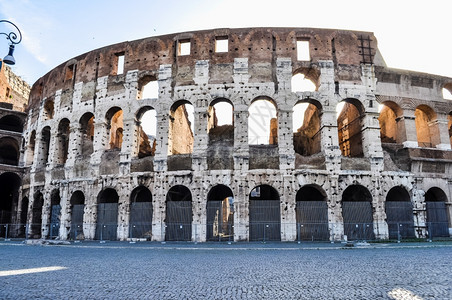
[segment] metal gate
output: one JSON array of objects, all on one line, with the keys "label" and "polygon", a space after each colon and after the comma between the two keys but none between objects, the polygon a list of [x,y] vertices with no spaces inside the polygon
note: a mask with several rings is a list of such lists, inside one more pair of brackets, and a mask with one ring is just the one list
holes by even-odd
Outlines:
[{"label": "metal gate", "polygon": [[229,201],[229,197],[224,200],[207,200],[207,241],[229,241],[233,240],[233,210],[229,205],[229,210],[224,208],[224,202]]},{"label": "metal gate", "polygon": [[117,230],[118,208],[118,203],[98,203],[97,222],[95,239],[104,240],[117,240]]},{"label": "metal gate", "polygon": [[342,201],[342,210],[344,225],[344,233],[347,237],[348,240],[374,240],[373,221],[373,217],[371,203],[368,201]]},{"label": "metal gate", "polygon": [[328,215],[328,210],[326,201],[297,201],[296,204],[297,237],[297,240],[320,240],[324,241],[329,240]]},{"label": "metal gate", "polygon": [[79,239],[83,239],[83,222],[84,208],[84,204],[76,204],[72,206],[71,231],[70,232],[70,239],[75,240]]},{"label": "metal gate", "polygon": [[152,202],[131,202],[130,212],[129,235],[130,238],[145,238],[149,240],[152,238],[152,217],[153,211]]},{"label": "metal gate", "polygon": [[49,238],[56,238],[59,236],[60,220],[61,205],[57,204],[58,205],[52,205],[51,208],[50,223]]},{"label": "metal gate", "polygon": [[414,238],[415,234],[413,218],[413,212],[412,205],[410,201],[386,201],[386,212],[387,220],[389,235],[389,239]]},{"label": "metal gate", "polygon": [[170,241],[191,241],[192,231],[192,201],[166,201],[166,223],[165,240]]},{"label": "metal gate", "polygon": [[427,215],[427,219],[428,233],[430,238],[439,237],[449,237],[448,220],[446,206],[445,202],[441,201],[434,202],[426,201]]},{"label": "metal gate", "polygon": [[249,237],[250,241],[280,241],[281,239],[280,205],[280,200],[250,200],[249,209],[249,223],[250,233]]}]

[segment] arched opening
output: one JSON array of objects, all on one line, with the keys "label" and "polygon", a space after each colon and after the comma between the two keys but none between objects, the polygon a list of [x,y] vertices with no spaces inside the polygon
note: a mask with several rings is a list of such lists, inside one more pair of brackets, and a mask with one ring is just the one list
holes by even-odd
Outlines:
[{"label": "arched opening", "polygon": [[234,207],[234,199],[233,194],[230,188],[220,184],[213,187],[209,192],[207,196],[207,235],[206,237],[207,241],[233,241]]},{"label": "arched opening", "polygon": [[234,136],[234,130],[233,105],[229,100],[221,98],[220,99],[213,100],[208,109],[208,125],[209,143],[222,142],[222,143],[227,142],[233,144]]},{"label": "arched opening", "polygon": [[95,239],[102,240],[117,240],[118,211],[118,205],[119,197],[115,189],[111,188],[106,188],[99,193],[97,199],[97,224],[96,228]]},{"label": "arched opening", "polygon": [[157,121],[156,112],[151,106],[147,106],[140,109],[137,114],[136,130],[136,134],[138,137],[138,158],[141,158],[149,156],[154,156],[156,147],[156,135]]},{"label": "arched opening", "polygon": [[405,188],[398,186],[390,189],[386,197],[385,205],[386,219],[388,226],[389,235],[389,239],[415,238],[413,215],[413,209],[411,200],[409,194]]},{"label": "arched opening", "polygon": [[437,121],[436,114],[433,109],[426,105],[421,105],[416,108],[415,113],[415,119],[417,138],[419,147],[436,147],[439,141],[439,131]]},{"label": "arched opening", "polygon": [[301,73],[296,73],[298,74],[293,75],[291,81],[291,91],[295,93],[298,92],[313,92],[317,90],[317,87],[315,83],[311,80],[306,77],[305,74]]},{"label": "arched opening", "polygon": [[117,107],[113,107],[109,109],[106,115],[107,122],[109,131],[109,149],[115,149],[120,150],[122,146],[123,132],[123,112],[121,108]]},{"label": "arched opening", "polygon": [[66,161],[68,156],[69,144],[70,125],[70,121],[66,118],[65,118],[60,121],[60,122],[58,126],[57,141],[56,162],[58,164],[65,164]]},{"label": "arched opening", "polygon": [[71,214],[71,220],[70,239],[75,240],[84,240],[83,225],[83,220],[85,204],[85,197],[83,191],[76,191],[72,193],[70,200]]},{"label": "arched opening", "polygon": [[450,143],[452,147],[452,110],[450,113],[449,111],[448,118],[448,131],[450,139]]},{"label": "arched opening", "polygon": [[250,192],[249,199],[249,215],[250,241],[281,241],[281,226],[280,207],[279,194],[274,188],[268,185],[261,185],[256,187]]},{"label": "arched opening", "polygon": [[50,219],[50,223],[49,238],[57,238],[59,235],[60,224],[61,208],[61,201],[59,189],[54,189],[51,193],[51,202]]},{"label": "arched opening", "polygon": [[181,100],[173,104],[170,111],[169,131],[168,148],[168,155],[187,154],[191,154],[193,151],[193,144],[194,140],[193,133],[194,113],[194,109],[191,103],[185,100]]},{"label": "arched opening", "polygon": [[2,137],[4,138],[0,138],[0,164],[3,164],[16,166],[18,165],[19,157],[19,145],[17,140],[13,138],[9,137]]},{"label": "arched opening", "polygon": [[[21,180],[19,176],[14,173],[6,172],[0,175],[0,237],[6,237],[6,229],[4,225],[12,223],[16,214],[18,210],[18,200],[19,188],[21,184]],[[11,236],[11,229],[9,232]]]},{"label": "arched opening", "polygon": [[42,209],[44,201],[44,199],[43,194],[39,191],[37,191],[33,196],[32,217],[32,222],[30,228],[31,228],[30,237],[34,239],[38,239],[41,238],[42,233],[41,228],[42,230]]},{"label": "arched opening", "polygon": [[328,215],[327,198],[325,192],[315,185],[305,185],[296,193],[296,211],[297,233],[297,240],[320,240],[324,241],[329,240]]},{"label": "arched opening", "polygon": [[44,105],[43,117],[43,121],[44,121],[48,120],[53,119],[54,113],[54,101],[52,100],[47,100]]},{"label": "arched opening", "polygon": [[443,190],[436,187],[431,187],[425,195],[425,199],[427,216],[427,222],[428,234],[429,238],[444,237],[449,237],[449,226],[447,209],[446,207],[447,197]]},{"label": "arched opening", "polygon": [[446,84],[445,84],[442,90],[443,98],[448,100],[452,100],[452,83],[448,83]]},{"label": "arched opening", "polygon": [[35,150],[36,140],[36,132],[37,131],[33,130],[30,135],[27,154],[26,160],[26,164],[30,166],[33,162]]},{"label": "arched opening", "polygon": [[159,88],[158,87],[158,83],[157,79],[153,76],[148,75],[138,80],[138,89],[137,98],[138,100],[143,99],[157,99],[158,97]]},{"label": "arched opening", "polygon": [[143,186],[139,186],[133,190],[130,197],[130,210],[129,233],[129,238],[143,238],[148,240],[152,240],[152,216],[153,212],[152,199],[152,195],[149,189]]},{"label": "arched opening", "polygon": [[339,145],[343,156],[352,157],[363,157],[362,136],[362,117],[364,113],[364,109],[361,103],[355,99],[346,99],[339,103],[337,107],[338,116],[337,120],[338,130]]},{"label": "arched opening", "polygon": [[27,197],[23,197],[22,199],[21,206],[21,210],[19,223],[22,225],[25,225],[27,222],[28,209],[29,203],[29,198]]},{"label": "arched opening", "polygon": [[83,156],[88,156],[92,154],[93,152],[94,130],[94,116],[91,112],[86,112],[80,119],[79,124],[80,122],[81,142],[81,149],[80,154]]},{"label": "arched opening", "polygon": [[276,107],[272,100],[265,98],[258,98],[251,104],[248,110],[249,114],[248,121],[248,143],[252,145],[278,145],[278,122],[276,110]]},{"label": "arched opening", "polygon": [[15,132],[22,132],[23,130],[23,126],[22,122],[20,118],[14,115],[6,115],[0,119],[0,130],[3,130]]},{"label": "arched opening", "polygon": [[395,103],[391,101],[387,101],[382,104],[380,114],[378,119],[380,127],[380,137],[382,143],[402,143],[403,141],[401,138],[403,129],[401,124],[399,123],[399,119],[402,115],[402,111],[400,107]]},{"label": "arched opening", "polygon": [[176,185],[169,190],[166,199],[166,216],[165,223],[166,227],[165,236],[165,240],[170,241],[191,241],[192,233],[192,196],[190,191],[187,187],[180,185]]},{"label": "arched opening", "polygon": [[345,189],[342,195],[342,211],[344,226],[344,233],[347,237],[348,240],[374,240],[373,221],[372,197],[368,189],[360,185],[352,185]]},{"label": "arched opening", "polygon": [[293,140],[295,153],[305,156],[309,156],[320,152],[321,148],[321,143],[320,126],[321,122],[320,103],[312,100],[303,100],[296,104],[293,109]]},{"label": "arched opening", "polygon": [[48,162],[49,153],[50,147],[50,139],[51,135],[49,126],[47,126],[42,129],[41,138],[41,144],[40,142],[41,149],[39,149],[39,156],[37,166],[37,168],[40,168],[45,167]]}]

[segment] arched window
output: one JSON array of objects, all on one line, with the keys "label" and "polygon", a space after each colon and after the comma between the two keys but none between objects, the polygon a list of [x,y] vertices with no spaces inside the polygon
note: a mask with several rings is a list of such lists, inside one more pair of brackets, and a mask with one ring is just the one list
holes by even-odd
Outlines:
[{"label": "arched window", "polygon": [[80,123],[81,139],[81,147],[80,154],[83,156],[87,156],[92,154],[93,152],[94,130],[94,116],[92,113],[88,112],[81,117],[79,123]]},{"label": "arched window", "polygon": [[439,140],[439,132],[438,125],[435,123],[436,119],[436,113],[429,106],[425,105],[421,105],[416,108],[415,115],[415,119],[417,138],[419,147],[434,147],[438,144]]},{"label": "arched window", "polygon": [[4,130],[16,132],[22,132],[23,130],[23,125],[21,120],[17,116],[11,115],[6,115],[0,119],[0,130]]},{"label": "arched window", "polygon": [[373,222],[372,197],[368,189],[360,185],[352,185],[345,189],[342,195],[342,211],[344,226],[344,234],[347,236],[348,240],[374,240]]},{"label": "arched window", "polygon": [[0,164],[12,165],[16,166],[18,165],[19,155],[19,145],[16,139],[9,137],[4,137],[0,138]]},{"label": "arched window", "polygon": [[152,216],[153,212],[152,199],[152,195],[149,189],[143,186],[139,186],[132,191],[130,198],[130,210],[129,233],[129,238],[144,238],[151,241],[152,235]]},{"label": "arched window", "polygon": [[187,187],[180,185],[176,185],[169,190],[166,199],[166,223],[165,240],[170,241],[191,241],[192,235],[192,196],[190,191]]},{"label": "arched window", "polygon": [[119,197],[115,189],[111,188],[106,188],[99,193],[97,199],[97,224],[96,228],[95,239],[102,240],[117,240],[118,211],[118,205]]},{"label": "arched window", "polygon": [[68,155],[69,145],[70,123],[68,119],[64,118],[60,122],[58,126],[57,143],[56,163],[59,164],[63,164],[66,162]]},{"label": "arched window", "polygon": [[295,153],[305,156],[309,156],[320,152],[321,148],[320,126],[321,122],[320,109],[319,111],[320,103],[310,100],[305,102],[301,101],[296,104],[293,109],[293,140]]},{"label": "arched window", "polygon": [[168,155],[185,154],[189,154],[193,152],[193,144],[194,140],[193,135],[194,109],[190,102],[184,100],[180,100],[173,104],[170,111],[169,131],[168,150]]},{"label": "arched window", "polygon": [[382,104],[379,118],[378,118],[380,126],[380,135],[382,143],[403,143],[402,137],[403,135],[402,131],[404,130],[403,126],[398,122],[398,118],[402,116],[402,111],[400,107],[395,103],[391,101],[387,101]]},{"label": "arched window", "polygon": [[296,211],[297,233],[297,240],[322,240],[324,241],[329,239],[328,218],[328,209],[326,200],[327,200],[326,194],[320,187],[313,185],[305,185],[296,193]]},{"label": "arched window", "polygon": [[248,140],[249,144],[278,145],[278,122],[276,110],[276,107],[272,100],[264,98],[258,98],[251,104],[249,108],[248,127]]},{"label": "arched window", "polygon": [[446,84],[445,84],[442,90],[443,98],[448,100],[452,100],[452,83],[448,83]]},{"label": "arched window", "polygon": [[40,142],[41,147],[39,150],[38,164],[37,166],[38,168],[45,167],[48,162],[49,153],[50,147],[50,139],[51,135],[49,126],[47,126],[42,129],[41,138],[41,144]]},{"label": "arched window", "polygon": [[118,107],[113,107],[109,109],[106,115],[107,122],[109,130],[109,141],[110,149],[121,149],[122,145],[123,129],[123,110]]},{"label": "arched window", "polygon": [[225,99],[219,99],[212,101],[208,109],[208,123],[209,143],[220,141],[224,142],[229,141],[233,143],[234,135],[233,105],[229,100]]},{"label": "arched window", "polygon": [[281,219],[279,194],[274,188],[268,185],[261,185],[256,187],[250,192],[249,199],[249,219],[250,235],[249,237],[250,241],[281,241]]},{"label": "arched window", "polygon": [[138,82],[138,88],[137,99],[157,99],[158,97],[158,82],[156,78],[152,76],[148,75],[141,78]]},{"label": "arched window", "polygon": [[398,186],[390,189],[386,197],[385,205],[386,219],[388,225],[389,237],[390,239],[411,238],[415,237],[414,229],[413,214],[413,209],[410,197],[408,193],[405,188]]},{"label": "arched window", "polygon": [[42,232],[41,233],[42,225],[42,209],[44,201],[44,199],[43,194],[39,191],[38,191],[33,195],[32,216],[32,223],[30,224],[31,230],[30,235],[29,233],[30,238],[34,239],[38,239],[41,238]]},{"label": "arched window", "polygon": [[354,157],[363,157],[362,136],[361,132],[362,130],[362,116],[364,112],[364,109],[361,103],[355,99],[347,99],[338,104],[337,108],[338,116],[337,120],[338,130],[339,145],[343,156]]},{"label": "arched window", "polygon": [[306,77],[303,73],[297,73],[292,77],[291,82],[291,88],[292,92],[307,92],[305,91],[313,92],[317,90],[317,88],[314,82],[307,78]]},{"label": "arched window", "polygon": [[136,130],[136,134],[138,138],[137,142],[138,152],[138,157],[141,158],[149,156],[154,156],[156,147],[156,133],[157,123],[156,112],[151,106],[147,106],[140,109],[137,114]]},{"label": "arched window", "polygon": [[220,184],[213,187],[209,192],[207,198],[207,241],[229,241],[233,240],[234,208],[234,199],[233,194],[229,187]]},{"label": "arched window", "polygon": [[54,113],[54,101],[50,99],[46,101],[44,105],[43,117],[43,121],[44,121],[48,120],[53,119]]}]

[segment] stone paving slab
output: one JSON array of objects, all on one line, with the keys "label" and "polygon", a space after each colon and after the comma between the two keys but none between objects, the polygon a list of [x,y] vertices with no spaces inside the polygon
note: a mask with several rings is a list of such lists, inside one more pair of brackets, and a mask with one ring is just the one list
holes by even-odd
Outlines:
[{"label": "stone paving slab", "polygon": [[279,243],[236,243],[232,245],[211,243],[162,243],[88,242],[65,245],[28,245],[18,242],[0,242],[0,271],[47,267],[65,267],[60,270],[18,275],[0,276],[0,299],[452,299],[452,243],[426,243],[374,244],[364,247],[344,248],[342,244],[318,243],[313,244]]}]

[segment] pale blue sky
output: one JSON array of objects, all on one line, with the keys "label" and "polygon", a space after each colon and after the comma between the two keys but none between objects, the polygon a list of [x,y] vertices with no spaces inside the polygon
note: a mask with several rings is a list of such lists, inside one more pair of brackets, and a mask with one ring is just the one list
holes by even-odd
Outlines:
[{"label": "pale blue sky", "polygon": [[[452,1],[448,0],[421,1],[417,0],[382,0],[378,1],[344,0],[289,1],[204,0],[181,1],[169,0],[128,1],[108,0],[0,0],[0,18],[13,21],[22,31],[24,38],[21,44],[17,45],[15,53],[16,63],[12,70],[31,84],[57,65],[85,52],[101,47],[124,41],[177,32],[224,27],[310,27],[352,29],[374,32],[379,42],[379,47],[386,62],[389,67],[405,69],[448,76],[452,77],[452,41],[450,37],[450,12]],[[6,39],[0,36],[0,56],[4,57],[7,53],[8,47]],[[1,23],[0,31],[5,32],[11,28]]]}]

